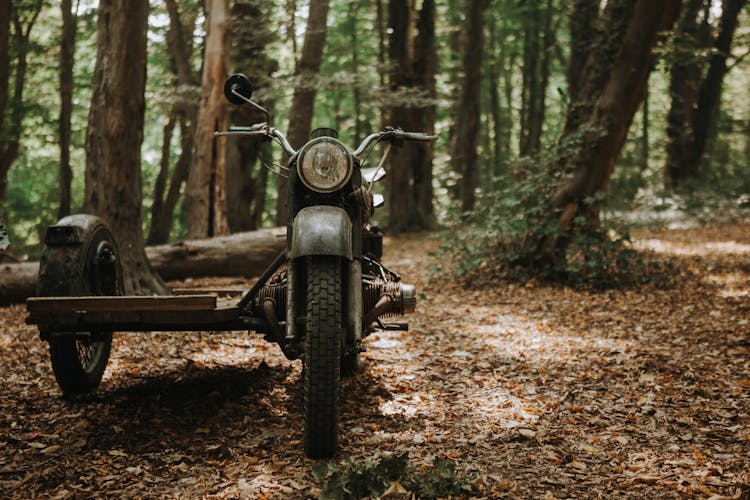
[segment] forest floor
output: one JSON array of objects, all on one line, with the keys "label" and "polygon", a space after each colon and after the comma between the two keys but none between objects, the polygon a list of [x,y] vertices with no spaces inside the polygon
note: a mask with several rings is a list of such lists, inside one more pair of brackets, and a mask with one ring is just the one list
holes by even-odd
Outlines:
[{"label": "forest floor", "polygon": [[[428,277],[428,251],[438,243],[419,234],[386,241],[387,262],[423,293],[409,332],[381,332],[368,338],[363,372],[342,382],[338,464],[405,452],[414,468],[428,469],[435,457],[455,461],[458,472],[470,478],[471,496],[523,498],[671,497],[748,499],[750,488],[750,225],[735,225],[716,228],[635,232],[636,245],[655,251],[676,264],[675,286],[591,292],[531,282],[525,285],[502,284],[492,290],[462,290],[446,278]],[[247,332],[212,334],[123,334],[115,337],[111,361],[97,394],[73,401],[62,399],[51,372],[47,351],[33,327],[24,324],[25,310],[21,305],[0,310],[0,497],[186,497],[303,498],[317,495],[321,486],[302,450],[302,391],[300,362],[288,362],[273,345]]]}]

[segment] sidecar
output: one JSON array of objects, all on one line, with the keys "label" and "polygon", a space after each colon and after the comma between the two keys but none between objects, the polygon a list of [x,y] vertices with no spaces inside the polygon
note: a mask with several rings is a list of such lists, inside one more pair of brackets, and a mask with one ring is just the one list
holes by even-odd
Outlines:
[{"label": "sidecar", "polygon": [[[73,394],[93,391],[99,385],[109,357],[113,332],[196,331],[250,330],[263,334],[273,333],[273,329],[265,318],[247,314],[243,292],[222,290],[193,293],[187,289],[168,296],[125,296],[123,292],[122,271],[117,243],[103,219],[90,215],[72,215],[47,229],[41,258],[36,297],[28,298],[26,323],[37,325],[42,339],[49,342],[51,362],[55,376],[64,393]],[[278,268],[282,260],[280,256],[259,281],[267,280]]]}]

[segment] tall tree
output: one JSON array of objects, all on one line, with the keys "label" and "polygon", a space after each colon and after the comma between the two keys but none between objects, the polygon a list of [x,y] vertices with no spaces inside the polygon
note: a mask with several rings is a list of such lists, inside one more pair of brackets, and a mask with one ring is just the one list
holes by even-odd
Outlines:
[{"label": "tall tree", "polygon": [[226,164],[225,147],[226,139],[222,137],[214,138],[214,132],[227,129],[227,106],[223,92],[223,84],[227,77],[227,60],[229,52],[228,36],[230,16],[228,0],[207,0],[207,25],[204,55],[201,101],[195,136],[195,148],[188,177],[185,198],[186,221],[188,236],[192,238],[210,237],[226,234],[228,230],[226,215]]},{"label": "tall tree", "polygon": [[361,94],[359,76],[359,45],[357,23],[358,23],[357,8],[357,0],[350,0],[349,5],[349,17],[351,24],[350,34],[351,52],[351,72],[355,79],[352,89],[353,108],[354,118],[354,135],[353,144],[360,144],[362,136],[361,121]]},{"label": "tall tree", "polygon": [[504,108],[501,102],[501,73],[504,69],[507,57],[507,52],[505,45],[506,34],[499,24],[500,18],[490,11],[488,22],[488,39],[487,76],[489,117],[492,125],[491,162],[492,168],[490,175],[494,177],[501,173],[503,163],[508,157],[509,152],[505,148],[504,138],[508,135],[506,130],[507,124],[504,119]]},{"label": "tall tree", "polygon": [[[438,63],[435,22],[436,14],[436,6],[434,0],[424,0],[417,21],[418,33],[415,40],[414,56],[415,84],[421,91],[425,99],[421,107],[414,110],[416,130],[434,134],[437,111],[436,103],[437,99],[436,78]],[[434,149],[432,143],[415,143],[409,148],[414,148],[414,159],[412,166],[414,209],[410,212],[409,229],[432,229],[436,222],[433,201],[433,169]]]},{"label": "tall tree", "polygon": [[[598,193],[606,192],[607,186],[634,115],[643,100],[649,75],[653,65],[654,55],[653,50],[659,39],[659,34],[671,28],[679,11],[680,0],[666,0],[658,3],[650,0],[636,0],[628,16],[623,21],[625,28],[611,27],[618,35],[617,40],[610,40],[620,48],[607,71],[587,65],[588,69],[582,76],[581,89],[592,87],[588,80],[604,78],[604,85],[592,85],[601,89],[587,114],[580,114],[581,108],[577,109],[576,120],[581,128],[574,131],[579,137],[580,144],[575,153],[565,158],[564,170],[568,173],[550,199],[550,217],[555,221],[560,232],[555,236],[543,238],[542,255],[559,257],[569,241],[566,231],[570,229],[576,217],[584,217],[592,228],[598,225],[600,202],[590,200]],[[618,4],[631,3],[631,0],[613,0],[607,4]],[[608,38],[614,34],[608,30],[604,30],[601,35]],[[566,141],[570,136],[563,135],[560,141]]]},{"label": "tall tree", "polygon": [[[151,222],[147,242],[151,244],[159,244],[167,242],[171,229],[175,208],[180,198],[180,191],[187,178],[192,159],[194,140],[194,130],[198,109],[194,96],[199,92],[200,74],[193,69],[192,64],[194,48],[193,37],[197,15],[197,8],[190,8],[189,3],[184,1],[181,10],[175,0],[166,0],[170,23],[167,33],[167,46],[174,73],[177,92],[177,99],[170,110],[164,130],[161,166],[154,188],[151,212]],[[180,139],[180,153],[170,175],[169,171],[172,135],[176,125],[179,121]]]},{"label": "tall tree", "polygon": [[[400,127],[406,130],[413,130],[412,117],[410,112],[409,101],[411,96],[409,90],[414,79],[412,62],[413,46],[412,20],[413,14],[409,0],[389,0],[388,5],[387,20],[389,72],[389,95],[388,125]],[[414,150],[402,147],[391,156],[387,190],[389,217],[389,228],[391,232],[400,232],[408,229],[406,217],[409,213],[412,199],[409,193],[411,156]]]},{"label": "tall tree", "polygon": [[455,146],[452,156],[454,170],[462,173],[461,207],[464,212],[473,210],[476,198],[476,190],[478,186],[478,154],[477,150],[480,122],[481,69],[483,53],[484,37],[483,17],[488,4],[487,0],[467,0],[467,13],[465,25],[465,37],[462,47],[462,59],[463,81],[456,125],[456,135]]},{"label": "tall tree", "polygon": [[599,2],[588,0],[574,0],[569,18],[570,48],[570,53],[566,70],[566,76],[568,87],[567,98],[569,102],[577,101],[581,86],[581,82],[585,65],[589,54],[594,47],[597,31],[595,24],[599,16]]},{"label": "tall tree", "polygon": [[101,0],[98,7],[96,60],[93,77],[93,86],[86,138],[85,212],[101,216],[108,221],[120,248],[125,292],[129,294],[158,293],[166,292],[166,286],[153,271],[145,255],[142,228],[142,212],[141,144],[143,136],[145,101],[147,24],[149,7],[148,0]]},{"label": "tall tree", "polygon": [[[583,40],[587,40],[586,45],[581,46],[582,40],[571,39],[572,46],[568,67],[569,91],[570,96],[563,134],[564,138],[579,128],[591,115],[597,100],[609,80],[627,28],[636,4],[634,0],[615,0],[608,2],[598,18],[591,20],[590,16],[594,16],[598,9],[585,9],[576,3],[571,14],[571,22],[580,22],[585,24],[575,29],[571,28],[571,33],[581,33]],[[576,63],[572,58],[582,58],[582,62]]]},{"label": "tall tree", "polygon": [[713,52],[710,58],[706,74],[702,81],[698,90],[697,98],[692,115],[692,128],[689,132],[689,140],[681,162],[674,162],[668,172],[672,187],[680,187],[687,179],[698,177],[709,140],[710,135],[715,130],[721,98],[724,78],[728,71],[727,60],[731,54],[732,41],[738,22],[739,13],[749,0],[723,0],[722,5],[722,12],[718,32],[714,41]]},{"label": "tall tree", "polygon": [[[18,2],[11,5],[11,1],[5,0],[0,11],[3,15],[0,21],[0,69],[3,69],[0,78],[0,220],[5,218],[5,206],[7,201],[8,179],[8,171],[19,154],[24,112],[23,94],[27,68],[27,58],[30,48],[30,36],[43,5],[41,0],[30,2]],[[13,94],[9,95],[11,42],[14,49],[15,69],[13,84]]]},{"label": "tall tree", "polygon": [[[5,132],[5,121],[10,83],[10,35],[12,4],[10,1],[0,2],[0,155],[7,148],[4,136]],[[4,223],[5,215],[4,197],[0,197],[0,224]],[[6,181],[0,180],[0,196],[2,196],[2,190],[7,188],[2,187]]]},{"label": "tall tree", "polygon": [[553,5],[552,0],[547,0],[545,4],[534,2],[527,3],[524,7],[525,13],[524,41],[521,122],[519,152],[521,156],[533,155],[537,153],[541,145],[541,138],[546,108],[546,90],[548,85],[550,73],[550,54],[554,42],[553,23]]},{"label": "tall tree", "polygon": [[72,0],[61,0],[62,32],[60,48],[60,67],[59,71],[60,89],[60,109],[58,123],[60,150],[59,179],[59,185],[60,191],[59,198],[58,219],[71,214],[71,192],[72,172],[70,164],[71,129],[72,100],[73,96],[73,68],[76,36],[77,10],[73,10]]},{"label": "tall tree", "polygon": [[[289,115],[289,126],[287,137],[292,147],[296,149],[300,147],[307,141],[311,131],[315,97],[319,73],[325,47],[327,31],[327,19],[329,7],[329,0],[310,0],[308,22],[306,29],[300,58],[296,65],[295,72],[295,88]],[[282,178],[278,178],[276,224],[281,225],[286,225],[288,212],[288,183]]]},{"label": "tall tree", "polygon": [[[272,150],[269,143],[261,138],[229,138],[227,142],[227,214],[230,231],[245,231],[257,229],[261,225],[266,203],[266,192],[268,181],[268,170],[262,163],[272,163]],[[268,46],[277,38],[271,27],[270,19],[273,3],[268,0],[235,0],[232,7],[232,63],[236,70],[247,75],[258,90],[254,98],[271,113],[275,104],[273,93],[268,91],[272,87],[271,76],[277,69],[278,63],[268,55]],[[247,125],[265,120],[265,116],[246,107],[238,107],[230,110],[230,123],[238,125]]]},{"label": "tall tree", "polygon": [[667,116],[666,137],[666,158],[664,172],[666,186],[675,187],[683,175],[688,147],[692,137],[692,124],[702,73],[702,65],[700,53],[706,47],[706,27],[710,27],[707,17],[706,5],[711,3],[704,0],[688,0],[683,7],[675,32],[673,62],[670,68],[670,79],[669,94],[672,102]]},{"label": "tall tree", "polygon": [[[396,126],[409,131],[433,131],[435,122],[435,75],[437,62],[434,19],[435,15],[435,3],[430,0],[425,0],[420,11],[416,12],[407,0],[391,0],[388,7],[388,27],[389,37],[388,52],[390,63],[388,125]],[[434,210],[432,206],[432,144],[413,143],[398,149],[391,156],[388,183],[389,231],[394,232],[430,228],[434,223]]]}]

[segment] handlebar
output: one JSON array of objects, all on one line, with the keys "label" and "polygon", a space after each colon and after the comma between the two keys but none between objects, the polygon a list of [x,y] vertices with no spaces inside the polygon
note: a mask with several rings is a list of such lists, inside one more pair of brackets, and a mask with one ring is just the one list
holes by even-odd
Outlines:
[{"label": "handlebar", "polygon": [[[422,141],[436,141],[439,136],[421,132],[405,132],[399,129],[393,128],[387,128],[386,130],[368,135],[352,154],[358,157],[369,148],[372,144],[383,141],[393,142],[399,140]],[[292,147],[283,133],[274,127],[270,127],[267,123],[259,123],[249,127],[233,126],[227,131],[223,132],[215,132],[215,136],[253,136],[255,135],[264,136],[270,139],[276,139],[285,152],[291,156],[295,155],[297,151]]]},{"label": "handlebar", "polygon": [[270,127],[267,123],[259,123],[249,127],[241,126],[231,126],[228,131],[222,132],[215,132],[214,136],[263,136],[272,139],[276,139],[278,143],[290,157],[296,154],[296,150],[292,147],[283,133],[274,127]]},{"label": "handlebar", "polygon": [[371,134],[365,138],[358,148],[353,153],[353,155],[358,157],[374,143],[384,140],[391,141],[401,140],[424,141],[436,141],[439,136],[421,132],[405,132],[399,129],[385,129],[387,130]]}]

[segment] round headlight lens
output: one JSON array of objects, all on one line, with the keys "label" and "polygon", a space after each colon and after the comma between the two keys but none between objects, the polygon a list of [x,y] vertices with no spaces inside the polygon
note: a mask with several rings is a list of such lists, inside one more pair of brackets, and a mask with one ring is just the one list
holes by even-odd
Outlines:
[{"label": "round headlight lens", "polygon": [[297,166],[299,177],[306,186],[315,191],[326,193],[334,192],[344,187],[351,177],[353,170],[353,160],[347,148],[339,141],[330,137],[321,137],[311,141],[300,151]]}]

